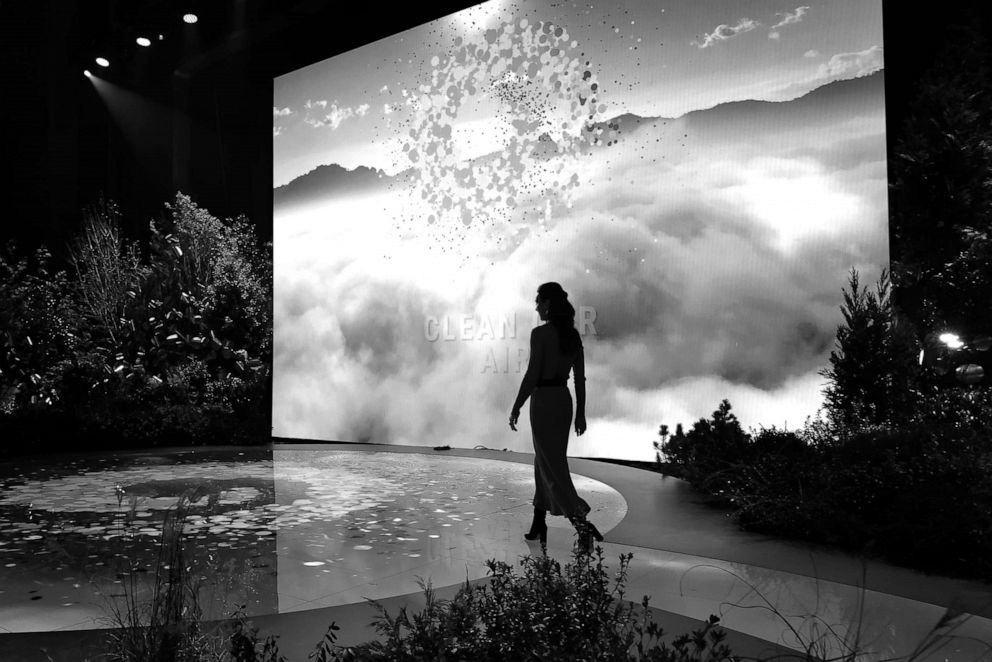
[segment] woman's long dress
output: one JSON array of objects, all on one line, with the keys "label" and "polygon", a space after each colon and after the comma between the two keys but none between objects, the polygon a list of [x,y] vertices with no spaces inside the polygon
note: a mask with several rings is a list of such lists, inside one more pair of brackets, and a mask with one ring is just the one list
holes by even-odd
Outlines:
[{"label": "woman's long dress", "polygon": [[536,385],[543,381],[566,381],[571,369],[576,368],[574,380],[584,379],[584,362],[581,358],[582,347],[570,355],[562,356],[559,350],[557,331],[550,323],[534,330],[536,337],[532,337],[532,347],[528,375],[536,383],[530,397],[530,416],[535,456],[535,479],[536,489],[533,504],[535,508],[546,510],[552,515],[585,516],[590,510],[589,505],[577,493],[570,475],[566,454],[573,414],[573,403],[571,393],[566,385],[550,386]]}]

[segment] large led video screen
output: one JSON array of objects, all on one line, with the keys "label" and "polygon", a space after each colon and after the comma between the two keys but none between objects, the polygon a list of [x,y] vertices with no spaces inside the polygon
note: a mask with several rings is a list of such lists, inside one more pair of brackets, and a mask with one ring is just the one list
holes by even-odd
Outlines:
[{"label": "large led video screen", "polygon": [[708,0],[593,2],[493,0],[274,79],[274,332],[273,435],[280,438],[531,451],[526,406],[517,433],[506,422],[527,363],[537,286],[554,280],[568,292],[585,350],[588,432],[570,441],[569,455],[651,460],[660,425],[690,424],[728,400],[745,427],[798,427],[822,408],[827,363],[841,319],[842,292],[852,267],[869,283],[888,265],[888,236],[881,0],[763,1],[736,3]]}]

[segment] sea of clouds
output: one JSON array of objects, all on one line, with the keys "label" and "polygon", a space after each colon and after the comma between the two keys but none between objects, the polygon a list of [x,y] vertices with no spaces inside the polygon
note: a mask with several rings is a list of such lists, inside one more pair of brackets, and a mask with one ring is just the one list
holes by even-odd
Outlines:
[{"label": "sea of clouds", "polygon": [[559,281],[584,313],[588,433],[570,442],[569,455],[653,459],[659,424],[690,424],[728,399],[745,427],[798,427],[822,407],[823,369],[833,345],[847,274],[855,267],[869,283],[888,261],[884,107],[881,98],[851,114],[798,112],[789,121],[733,123],[697,131],[691,119],[643,123],[611,147],[596,146],[568,164],[582,183],[571,192],[570,206],[549,204],[540,190],[519,199],[502,224],[417,225],[416,197],[400,189],[361,198],[336,195],[325,203],[275,214],[275,340],[273,426],[278,437],[530,450],[529,425],[514,434],[506,422],[526,364],[536,287],[545,281]]}]

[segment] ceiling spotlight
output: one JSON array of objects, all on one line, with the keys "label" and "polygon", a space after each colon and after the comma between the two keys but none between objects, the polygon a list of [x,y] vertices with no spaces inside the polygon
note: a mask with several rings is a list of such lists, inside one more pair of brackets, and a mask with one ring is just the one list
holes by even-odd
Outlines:
[{"label": "ceiling spotlight", "polygon": [[149,47],[151,44],[151,40],[145,37],[138,37],[136,40],[137,44],[144,47]]},{"label": "ceiling spotlight", "polygon": [[92,75],[90,71],[88,70],[84,70],[84,75],[89,78],[93,76]]},{"label": "ceiling spotlight", "polygon": [[106,59],[102,57],[97,57],[94,61],[99,65],[103,67],[108,67],[110,66],[110,62]]},{"label": "ceiling spotlight", "polygon": [[186,13],[183,17],[184,22],[188,24],[193,24],[197,22],[198,18],[196,14],[190,13]]}]

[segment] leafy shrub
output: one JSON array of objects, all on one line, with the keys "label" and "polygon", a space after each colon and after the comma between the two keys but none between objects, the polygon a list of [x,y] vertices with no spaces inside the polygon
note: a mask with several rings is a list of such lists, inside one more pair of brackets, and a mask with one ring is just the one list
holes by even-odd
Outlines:
[{"label": "leafy shrub", "polygon": [[161,231],[168,236],[173,233],[181,254],[177,265],[190,289],[195,290],[202,303],[202,312],[207,324],[234,346],[243,348],[253,356],[271,354],[271,317],[272,279],[271,244],[260,245],[248,218],[241,216],[223,222],[199,207],[187,196],[178,192],[173,202],[166,205],[172,216],[163,220]]},{"label": "leafy shrub", "polygon": [[992,578],[992,443],[992,398],[988,392],[968,389],[936,390],[923,390],[916,413],[903,428],[875,425],[852,426],[828,421],[809,421],[800,431],[763,430],[753,436],[739,431],[726,400],[710,420],[699,421],[688,434],[676,435],[656,445],[668,455],[679,474],[732,509],[740,526],[751,530],[837,545],[854,551],[869,550],[896,562],[935,572]]},{"label": "leafy shrub", "polygon": [[262,375],[255,373],[247,375],[243,378],[232,376],[222,380],[214,380],[207,383],[205,398],[208,403],[214,406],[222,408],[239,416],[250,416],[261,411],[262,404],[266,396],[266,383]]},{"label": "leafy shrub", "polygon": [[772,456],[786,458],[798,457],[807,452],[808,444],[799,434],[785,430],[780,430],[774,427],[761,430],[753,439],[748,447],[752,457],[765,457]]},{"label": "leafy shrub", "polygon": [[598,548],[594,558],[579,554],[563,569],[558,561],[545,556],[525,556],[519,561],[524,571],[518,575],[510,564],[489,560],[490,585],[465,585],[451,601],[438,600],[428,584],[422,584],[426,599],[425,609],[411,616],[402,607],[394,618],[378,603],[371,601],[380,613],[374,625],[384,640],[365,644],[349,652],[358,660],[476,660],[480,662],[529,659],[552,660],[649,660],[654,661],[733,660],[715,616],[694,632],[674,638],[670,643],[663,641],[664,631],[651,619],[646,596],[639,609],[623,599],[630,554],[620,556],[620,567],[612,584],[603,564],[602,548]]},{"label": "leafy shrub", "polygon": [[[259,642],[258,628],[252,625],[244,612],[243,606],[236,611],[234,618],[234,624],[228,640],[228,650],[231,662],[286,662],[286,658],[278,653],[277,635],[270,635]],[[337,628],[332,622],[332,628]]]},{"label": "leafy shrub", "polygon": [[906,427],[925,428],[933,433],[945,452],[987,452],[992,450],[992,389],[967,387],[941,388],[931,386],[923,390]]},{"label": "leafy shrub", "polygon": [[86,310],[87,336],[94,352],[105,359],[110,381],[130,380],[158,385],[168,381],[171,388],[160,393],[180,395],[183,402],[202,405],[206,379],[223,380],[232,375],[249,382],[254,374],[265,374],[265,362],[271,358],[271,246],[260,246],[246,218],[221,222],[180,193],[166,208],[171,214],[150,225],[147,265],[137,264],[138,249],[118,237],[116,208],[105,203],[91,214],[82,234],[75,240],[73,254],[81,310]]},{"label": "leafy shrub", "polygon": [[724,399],[710,419],[699,419],[688,433],[683,433],[680,425],[673,437],[665,438],[666,426],[662,426],[663,442],[657,447],[678,469],[679,475],[695,486],[715,495],[724,495],[739,477],[738,466],[749,454],[748,446],[750,442],[749,435],[742,429],[738,420],[732,412],[730,402]]},{"label": "leafy shrub", "polygon": [[268,441],[271,431],[267,393],[271,350],[272,244],[261,245],[246,217],[221,222],[180,192],[167,207],[168,215],[152,224],[143,264],[139,245],[125,240],[119,232],[120,212],[113,202],[100,201],[87,209],[82,229],[69,248],[73,279],[50,268],[50,254],[42,247],[33,256],[17,257],[13,245],[0,258],[0,430],[19,443],[0,447],[0,452],[59,450],[71,447],[110,448],[171,444],[250,443]]},{"label": "leafy shrub", "polygon": [[51,272],[51,254],[42,246],[30,256],[17,256],[17,246],[10,242],[0,256],[0,412],[9,413],[18,407],[41,403],[52,404],[60,400],[59,384],[63,372],[72,362],[67,360],[78,346],[76,311],[65,271]]},{"label": "leafy shrub", "polygon": [[[490,585],[466,584],[451,601],[438,599],[429,583],[420,582],[425,595],[425,608],[411,615],[402,607],[394,618],[377,601],[369,601],[379,612],[374,624],[382,639],[346,649],[335,644],[338,627],[332,622],[324,638],[309,657],[317,662],[436,662],[470,660],[486,662],[527,659],[578,662],[582,661],[717,662],[736,660],[723,641],[727,635],[718,625],[719,618],[713,615],[697,630],[663,642],[666,632],[651,619],[646,596],[638,608],[622,599],[630,553],[620,557],[621,566],[612,588],[603,564],[602,549],[598,548],[595,562],[587,555],[576,556],[565,568],[546,556],[523,556],[523,574],[518,576],[510,564],[489,560]],[[231,662],[284,662],[273,635],[260,642],[257,630],[239,609],[227,643]]]}]

